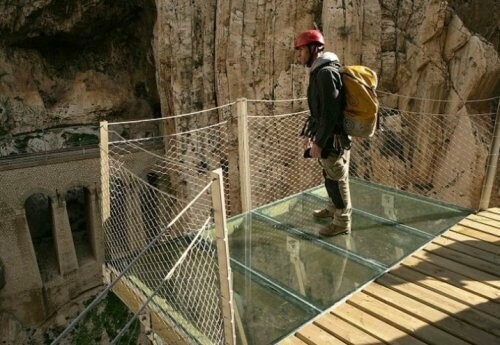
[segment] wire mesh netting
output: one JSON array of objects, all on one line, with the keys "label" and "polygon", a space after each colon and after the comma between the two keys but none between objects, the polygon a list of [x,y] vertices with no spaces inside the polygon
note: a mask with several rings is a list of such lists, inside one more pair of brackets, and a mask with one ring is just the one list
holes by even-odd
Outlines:
[{"label": "wire mesh netting", "polygon": [[263,101],[249,101],[248,112],[249,158],[250,166],[251,206],[255,208],[263,205],[303,191],[320,184],[322,177],[321,172],[315,159],[303,159],[304,148],[300,134],[305,122],[309,115],[306,101],[292,100],[277,103],[271,103]]},{"label": "wire mesh netting", "polygon": [[[192,338],[201,339],[218,344],[223,342],[223,335],[217,255],[216,247],[213,242],[214,238],[213,219],[211,213],[212,206],[207,186],[192,202],[173,214],[182,203],[159,190],[154,189],[138,179],[135,185],[122,172],[120,175],[127,185],[126,196],[121,183],[119,191],[111,189],[111,213],[108,222],[104,224],[106,235],[106,261],[110,270],[117,275],[121,272],[126,272],[121,280],[133,296],[140,299],[136,312],[149,312],[158,320],[166,324],[161,327],[155,327],[156,332],[162,333],[161,328],[166,329],[170,341],[181,343]],[[139,197],[126,202],[133,190],[154,195],[154,202],[158,207],[147,213],[148,221],[144,220],[138,211],[133,212],[131,204],[136,203],[134,207],[140,210],[140,202]],[[121,224],[127,224],[126,229]]]},{"label": "wire mesh netting", "polygon": [[[138,122],[111,124],[105,133],[108,140],[105,150],[106,161],[101,168],[103,183],[102,195],[105,263],[108,280],[107,288],[94,302],[93,308],[99,308],[111,287],[134,313],[118,332],[109,332],[111,343],[127,343],[136,332],[131,335],[129,329],[137,329],[137,320],[156,331],[150,337],[159,336],[170,344],[200,343],[211,344],[224,344],[224,317],[222,311],[219,259],[221,255],[216,242],[213,196],[213,169],[221,167],[227,183],[227,140],[226,121],[218,122],[200,129],[170,134],[159,134],[168,131],[169,119],[163,119],[150,123]],[[58,343],[73,336],[75,332],[62,335]]]},{"label": "wire mesh netting", "polygon": [[[73,331],[61,335],[56,343],[72,343],[81,337],[82,331],[88,323],[95,319],[95,311],[105,308],[107,301],[106,297],[111,288],[132,312],[114,316],[120,318],[119,324],[107,325],[105,331],[107,340],[103,339],[101,334],[96,335],[102,340],[111,344],[137,343],[140,321],[146,333],[154,327],[155,335],[171,344],[199,343],[220,344],[224,343],[223,319],[218,258],[210,193],[211,181],[190,202],[184,203],[147,183],[124,167],[123,162],[110,158],[110,172],[113,177],[110,190],[110,217],[104,222],[105,240],[107,288],[85,309],[92,312],[78,320]],[[148,206],[157,205],[142,215],[144,200],[148,200]]]},{"label": "wire mesh netting", "polygon": [[[353,138],[351,153],[350,176],[471,209],[478,208],[497,116],[498,98],[488,100],[453,103],[436,100],[424,100],[396,95],[380,93],[379,128],[372,138]],[[297,99],[279,104],[281,113],[275,111],[275,103],[270,105],[263,101],[249,101],[248,130],[250,138],[249,153],[252,207],[257,207],[299,192],[322,183],[321,169],[315,159],[302,159],[303,150],[300,130],[309,114],[302,103],[302,110],[297,110]]]},{"label": "wire mesh netting", "polygon": [[[104,154],[108,161],[104,172],[109,178],[109,189],[103,188],[102,201],[109,199],[108,213],[104,220],[106,263],[111,280],[120,284],[122,300],[129,296],[129,306],[139,320],[146,314],[155,334],[172,343],[224,343],[224,332],[219,259],[214,240],[213,196],[210,189],[211,171],[222,168],[226,215],[231,216],[241,213],[244,198],[250,200],[251,210],[303,192],[324,184],[318,160],[303,158],[304,147],[300,133],[309,115],[306,99],[280,101],[243,100],[214,109],[159,119],[109,124]],[[351,154],[350,176],[413,194],[471,209],[478,207],[497,116],[498,99],[455,103],[411,98],[381,93],[380,128],[372,138],[354,138]],[[248,145],[242,147],[243,135]],[[242,173],[247,168],[246,182]]]},{"label": "wire mesh netting", "polygon": [[352,151],[350,175],[369,181],[449,203],[471,209],[478,209],[483,184],[487,167],[489,151],[493,141],[494,126],[497,115],[498,99],[465,102],[453,105],[449,102],[418,99],[386,94],[380,94],[381,106],[379,112],[380,128],[372,138],[355,140]]},{"label": "wire mesh netting", "polygon": [[[109,156],[114,158],[134,173],[143,178],[145,182],[179,200],[190,200],[205,183],[210,172],[220,167],[223,171],[226,192],[226,209],[231,213],[231,204],[229,192],[228,134],[227,121],[218,121],[219,116],[216,111],[208,111],[186,116],[158,119],[153,122],[156,127],[154,131],[142,131],[143,123],[139,122],[118,123],[109,125]],[[209,118],[214,117],[213,123],[202,127],[206,122],[201,123],[197,118],[202,116]],[[187,127],[191,129],[181,131]]]},{"label": "wire mesh netting", "polygon": [[[171,342],[195,342],[220,344],[224,342],[223,321],[217,252],[215,242],[212,196],[208,184],[211,170],[220,167],[224,168],[227,184],[227,167],[226,148],[227,144],[226,125],[224,121],[199,129],[147,138],[127,139],[110,127],[109,134],[110,217],[104,224],[106,239],[106,261],[109,267],[119,273],[131,266],[124,278],[127,286],[133,288],[133,295],[141,297],[143,310],[149,302],[153,313],[158,319],[167,324],[166,333]],[[159,122],[160,130],[165,130],[168,124],[165,120]],[[143,179],[132,172],[142,170]],[[128,124],[128,130],[132,129],[134,124]]]}]

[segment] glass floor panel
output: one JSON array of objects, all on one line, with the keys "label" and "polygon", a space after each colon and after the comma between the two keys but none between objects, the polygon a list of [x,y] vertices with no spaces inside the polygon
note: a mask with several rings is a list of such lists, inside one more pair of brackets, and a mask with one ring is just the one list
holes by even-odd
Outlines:
[{"label": "glass floor panel", "polygon": [[300,326],[345,298],[364,285],[377,277],[468,215],[470,211],[427,198],[413,195],[359,180],[353,179],[350,184],[354,209],[351,235],[341,235],[329,238],[318,237],[319,228],[328,224],[328,220],[315,219],[311,214],[312,210],[324,207],[327,200],[326,190],[321,186],[259,208],[228,220],[229,240],[229,250],[233,272],[234,296],[243,328],[237,330],[238,343],[242,343],[243,335],[249,344],[259,345],[272,344],[286,336]]},{"label": "glass floor panel", "polygon": [[256,211],[262,213],[280,223],[289,226],[289,231],[301,234],[309,240],[327,246],[332,250],[342,250],[347,251],[352,255],[357,256],[362,260],[385,269],[410,254],[417,248],[428,242],[431,237],[425,233],[403,227],[393,222],[383,222],[382,220],[354,210],[352,221],[352,229],[356,229],[349,236],[345,235],[330,237],[318,237],[318,233],[321,228],[329,224],[330,219],[319,219],[311,216],[313,210],[322,208],[325,204],[324,200],[304,194]]},{"label": "glass floor panel", "polygon": [[[356,179],[351,179],[350,185],[353,208],[369,214],[383,218],[384,220],[396,222],[427,233],[433,236],[440,234],[469,214],[471,210],[467,210],[435,200],[392,189],[387,187]],[[325,188],[318,188],[309,192],[323,199],[327,199],[327,194]]]},{"label": "glass floor panel", "polygon": [[313,317],[318,314],[318,311],[280,291],[275,289],[264,280],[252,273],[245,270],[239,265],[232,264],[233,275],[233,287],[234,299],[242,320],[243,331],[236,327],[237,344],[244,344],[242,336],[244,335],[248,344],[270,344],[277,340],[290,331],[299,327]]},{"label": "glass floor panel", "polygon": [[301,300],[307,301],[318,310],[323,310],[351,292],[365,282],[375,277],[381,272],[380,268],[367,265],[356,258],[352,258],[345,253],[320,245],[306,238],[301,238],[293,233],[285,231],[255,214],[251,214],[241,224],[238,230],[231,235],[229,251],[232,259],[256,273],[269,279],[270,283]]}]

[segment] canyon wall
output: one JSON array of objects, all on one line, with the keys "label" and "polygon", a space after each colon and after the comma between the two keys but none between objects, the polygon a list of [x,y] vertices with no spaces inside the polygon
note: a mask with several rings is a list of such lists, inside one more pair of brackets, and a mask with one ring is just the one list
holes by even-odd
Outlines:
[{"label": "canyon wall", "polygon": [[[128,0],[118,3],[108,0],[42,0],[38,1],[6,1],[0,4],[0,145],[0,156],[24,152],[35,152],[97,141],[94,125],[101,120],[111,121],[157,117],[204,109],[234,101],[241,96],[251,99],[283,99],[303,97],[307,86],[307,71],[294,62],[293,39],[298,32],[316,26],[324,32],[328,50],[335,51],[345,64],[365,64],[375,69],[380,75],[380,90],[421,98],[450,100],[449,111],[457,111],[465,100],[498,97],[499,62],[498,58],[499,28],[494,16],[487,15],[499,7],[496,1],[380,0],[293,0],[218,1],[214,0]],[[409,104],[392,104],[401,108]]]},{"label": "canyon wall", "polygon": [[[419,162],[419,176],[412,177],[417,185],[432,185],[436,192],[450,188],[449,179],[456,190],[474,190],[466,193],[458,192],[461,204],[476,207],[484,177],[483,171],[491,142],[499,94],[499,27],[494,15],[499,7],[496,1],[380,0],[297,0],[293,1],[271,0],[234,1],[206,0],[128,0],[117,3],[110,0],[42,0],[38,1],[5,1],[0,6],[0,156],[39,152],[77,146],[94,145],[98,142],[98,122],[102,120],[114,121],[160,117],[206,109],[233,102],[240,97],[251,99],[287,99],[305,97],[309,72],[294,61],[293,38],[301,30],[316,27],[324,32],[327,50],[334,51],[345,64],[365,64],[379,72],[379,91],[406,97],[384,97],[382,105],[389,108],[428,114],[458,114],[467,119],[458,121],[451,118],[438,128],[448,136],[441,139],[415,137],[420,132],[437,134],[434,122],[424,121],[405,134],[406,121],[391,119],[390,132],[396,142],[403,142],[402,134],[418,142],[418,150],[408,147],[398,163],[400,169],[408,169],[407,161]],[[193,119],[182,118],[167,123],[166,132],[178,132],[214,123],[227,118],[227,113],[212,112]],[[122,129],[119,134],[125,136],[150,136],[159,131],[153,123]],[[453,151],[442,149],[454,144],[450,136],[461,142],[465,138],[471,142],[465,159],[457,160]],[[383,170],[381,153],[372,153],[369,164],[365,171]],[[249,109],[254,114],[280,113],[277,105]],[[498,205],[500,191],[496,182],[491,204]],[[436,162],[448,165],[447,172],[435,170]],[[492,113],[480,120],[468,115]],[[474,167],[464,172],[463,165]]]},{"label": "canyon wall", "polygon": [[[408,123],[393,115],[389,120],[391,140],[432,132],[434,137],[418,138],[416,147],[401,147],[401,154],[389,161],[396,171],[407,171],[418,165],[419,174],[412,177],[416,185],[431,185],[434,193],[453,189],[460,204],[476,207],[483,179],[485,166],[498,107],[500,64],[498,54],[500,39],[497,15],[499,3],[493,0],[290,0],[33,0],[5,0],[0,2],[0,158],[94,144],[98,143],[98,123],[103,120],[116,121],[163,117],[224,105],[242,97],[250,99],[285,99],[300,98],[306,95],[308,71],[294,61],[293,38],[298,32],[315,27],[323,31],[327,42],[326,49],[335,52],[345,64],[366,64],[378,72],[384,106],[398,112],[460,115],[437,125],[432,121],[419,122],[409,130]],[[179,119],[170,123],[166,131],[179,131],[218,122],[227,115],[213,111],[194,119]],[[366,157],[363,176],[369,171],[372,179],[387,169],[388,161],[382,149]],[[119,134],[125,136],[150,136],[158,130],[153,124],[125,128]],[[500,206],[500,193],[498,176],[489,206]],[[458,160],[452,148],[465,140],[471,144]],[[265,115],[280,112],[275,105],[253,109]],[[473,116],[479,113],[491,115],[479,119]],[[446,171],[436,169],[436,164],[448,167]],[[392,97],[393,93],[409,97]]]},{"label": "canyon wall", "polygon": [[160,107],[157,91],[151,38],[156,15],[154,5],[149,1],[127,1],[89,0],[75,1],[44,0],[40,1],[3,1],[0,5],[0,133],[2,139],[0,145],[0,156],[18,153],[44,151],[84,144],[95,144],[97,140],[97,130],[94,125],[103,119],[114,120],[160,116]]},{"label": "canyon wall", "polygon": [[[294,62],[293,37],[302,30],[317,27],[325,34],[327,50],[334,51],[345,64],[364,64],[376,70],[379,76],[379,90],[387,94],[399,94],[405,97],[383,97],[382,105],[388,108],[424,115],[449,114],[437,126],[435,121],[423,120],[410,128],[408,122],[397,116],[388,121],[390,141],[398,143],[410,142],[399,157],[395,157],[393,179],[417,166],[409,176],[416,188],[400,183],[396,187],[435,196],[451,194],[446,200],[468,207],[477,208],[484,177],[484,167],[493,135],[494,122],[498,107],[500,65],[498,56],[499,28],[497,21],[485,13],[499,7],[496,1],[449,1],[428,0],[398,1],[394,0],[254,1],[179,1],[167,5],[157,0],[158,20],[155,29],[155,45],[158,85],[164,116],[226,104],[240,97],[251,99],[287,99],[305,97],[307,85],[307,70]],[[372,171],[370,178],[383,179],[375,172],[386,171],[387,160],[382,158],[384,147],[366,159],[365,171]],[[276,106],[250,109],[253,115],[267,115],[278,112]],[[500,199],[498,183],[495,183],[491,205],[497,205]],[[466,141],[471,143],[457,155],[455,144]],[[178,121],[176,130],[187,130],[192,124]],[[220,119],[212,118],[202,120],[212,124]]]}]

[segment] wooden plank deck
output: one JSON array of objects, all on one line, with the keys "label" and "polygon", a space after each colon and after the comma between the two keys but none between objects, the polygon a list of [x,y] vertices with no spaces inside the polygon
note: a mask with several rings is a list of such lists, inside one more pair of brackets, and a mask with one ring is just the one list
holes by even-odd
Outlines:
[{"label": "wooden plank deck", "polygon": [[476,344],[487,345],[500,344],[500,208],[493,208],[468,217],[431,242],[422,250],[407,258],[403,262],[351,297],[345,302],[323,314],[280,342],[281,345],[366,344]]}]

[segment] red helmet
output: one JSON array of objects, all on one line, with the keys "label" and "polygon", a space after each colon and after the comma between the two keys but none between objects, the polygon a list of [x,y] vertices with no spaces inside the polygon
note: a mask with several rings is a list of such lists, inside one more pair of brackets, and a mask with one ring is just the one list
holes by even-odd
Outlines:
[{"label": "red helmet", "polygon": [[324,38],[320,31],[316,30],[306,30],[298,35],[295,40],[295,49],[297,49],[301,47],[301,46],[308,45],[312,43],[316,43],[322,45],[324,45]]}]

